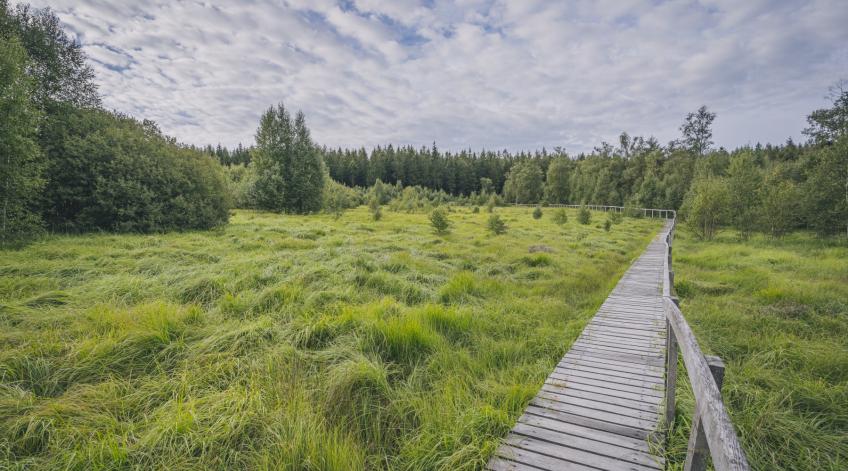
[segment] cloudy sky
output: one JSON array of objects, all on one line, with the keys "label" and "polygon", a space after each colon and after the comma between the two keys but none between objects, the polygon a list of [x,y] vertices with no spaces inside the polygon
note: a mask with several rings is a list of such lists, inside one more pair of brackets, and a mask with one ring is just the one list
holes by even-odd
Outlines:
[{"label": "cloudy sky", "polygon": [[442,149],[533,149],[563,145],[570,153],[590,150],[604,139],[613,143],[620,132],[657,137],[662,143],[677,137],[682,116],[704,103],[717,113],[715,141],[726,147],[759,142],[782,142],[789,136],[799,139],[806,113],[824,105],[828,86],[848,75],[848,11],[845,0],[776,1],[754,0],[663,1],[659,0],[507,1],[319,0],[165,1],[33,0],[34,6],[51,6],[83,45],[95,69],[106,106],[142,118],[155,119],[167,133],[186,143],[251,144],[260,113],[270,105],[282,101],[290,108],[304,110],[316,142],[332,146],[371,146],[388,143],[422,145],[436,141]]}]

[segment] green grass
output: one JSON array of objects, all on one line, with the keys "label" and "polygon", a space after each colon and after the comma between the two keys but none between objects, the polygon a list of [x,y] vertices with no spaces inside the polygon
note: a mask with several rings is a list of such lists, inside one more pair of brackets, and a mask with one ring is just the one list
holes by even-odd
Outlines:
[{"label": "green grass", "polygon": [[[674,256],[675,281],[682,311],[695,332],[703,351],[722,357],[727,366],[723,392],[724,399],[753,469],[820,470],[842,470],[848,468],[848,247],[843,240],[821,240],[807,234],[797,233],[778,241],[757,236],[748,242],[739,242],[734,234],[728,233],[711,242],[698,242],[684,229],[675,237]],[[688,383],[678,390],[678,422],[671,441],[670,453],[676,469],[681,469],[685,454],[693,401]]]},{"label": "green grass", "polygon": [[[660,227],[657,221],[626,219],[607,234],[600,225],[556,224],[548,216],[534,221],[531,208],[498,208],[509,232],[495,236],[486,231],[487,214],[460,207],[448,214],[453,224],[450,235],[434,235],[426,214],[387,213],[376,223],[366,208],[357,208],[337,220],[327,215],[300,217],[237,211],[228,226],[215,231],[160,235],[118,235],[54,236],[18,251],[0,251],[0,469],[480,469],[617,280]],[[841,377],[845,371],[832,367],[829,374]]]}]

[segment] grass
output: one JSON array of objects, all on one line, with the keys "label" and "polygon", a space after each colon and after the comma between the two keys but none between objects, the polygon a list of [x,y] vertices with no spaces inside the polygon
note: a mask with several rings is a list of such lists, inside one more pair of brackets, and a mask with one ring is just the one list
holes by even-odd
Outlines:
[{"label": "grass", "polygon": [[[848,247],[843,240],[821,240],[805,233],[797,233],[780,240],[757,237],[742,243],[732,233],[723,233],[713,242],[699,242],[684,230],[675,237],[674,264],[677,293],[681,300],[681,308],[706,353],[719,355],[727,365],[723,391],[724,399],[753,469],[818,470],[840,470],[848,468]],[[694,399],[687,383],[679,391],[677,422],[669,449],[674,469],[682,469]]]},{"label": "grass", "polygon": [[[631,261],[640,253],[659,227],[657,221],[626,219],[607,234],[600,225],[556,224],[548,216],[534,221],[530,208],[496,208],[508,227],[507,234],[492,235],[485,229],[488,215],[457,207],[451,213],[452,233],[435,236],[426,215],[386,212],[376,223],[365,207],[347,212],[341,219],[321,215],[301,217],[237,211],[227,227],[214,231],[159,235],[117,235],[53,236],[21,250],[0,253],[0,469],[480,469]],[[831,368],[828,373],[841,378],[845,369]]]}]

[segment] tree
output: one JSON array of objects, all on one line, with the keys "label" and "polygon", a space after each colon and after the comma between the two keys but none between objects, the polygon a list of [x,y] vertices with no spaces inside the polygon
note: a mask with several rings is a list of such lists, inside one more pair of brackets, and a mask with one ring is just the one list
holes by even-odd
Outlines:
[{"label": "tree", "polygon": [[761,188],[759,197],[761,201],[758,221],[765,231],[773,237],[781,237],[794,228],[797,223],[801,196],[797,187],[792,181],[783,179],[778,174],[773,173]]},{"label": "tree", "polygon": [[757,215],[760,208],[759,190],[763,185],[762,176],[750,152],[742,152],[732,157],[727,173],[727,182],[729,194],[729,205],[728,210],[730,222],[737,228],[742,239],[747,239],[756,228],[759,222]]},{"label": "tree", "polygon": [[431,213],[429,219],[437,234],[443,235],[449,233],[451,224],[444,209],[440,208],[435,208]]},{"label": "tree", "polygon": [[821,234],[833,234],[845,229],[848,234],[848,135],[844,135],[831,145],[818,148],[808,163],[806,170],[806,181],[803,185],[804,212],[808,226]]},{"label": "tree", "polygon": [[44,165],[44,160],[36,141],[39,113],[32,102],[33,82],[25,73],[27,65],[26,52],[17,40],[0,40],[0,245],[5,245],[29,237],[41,228],[41,220],[34,204],[45,183],[41,175]]},{"label": "tree", "polygon": [[695,181],[686,197],[681,213],[696,235],[705,240],[711,240],[720,226],[726,222],[727,212],[730,197],[726,182],[717,177],[710,176]]},{"label": "tree", "polygon": [[589,209],[582,205],[578,213],[578,222],[581,224],[586,225],[590,224],[591,220],[591,213]]},{"label": "tree", "polygon": [[545,198],[548,203],[557,204],[569,203],[569,177],[570,163],[568,157],[557,157],[551,161],[547,171],[545,187]]},{"label": "tree", "polygon": [[696,112],[687,114],[684,123],[681,125],[680,130],[683,136],[681,142],[684,147],[696,155],[701,156],[705,154],[712,144],[712,131],[711,126],[717,114],[708,111],[707,106],[701,106]]},{"label": "tree", "polygon": [[541,218],[543,214],[541,208],[542,207],[536,206],[532,214],[532,217],[537,220]]},{"label": "tree", "polygon": [[375,197],[372,196],[369,200],[368,206],[370,211],[371,211],[372,217],[374,221],[379,221],[382,216],[381,208],[379,200]]},{"label": "tree", "polygon": [[53,103],[64,103],[83,108],[95,108],[100,106],[100,100],[95,82],[93,69],[86,63],[86,58],[79,43],[68,36],[63,30],[59,19],[49,8],[41,9],[33,9],[28,5],[20,4],[12,11],[5,0],[0,1],[0,38],[7,40],[18,36],[31,62],[27,72],[34,80],[33,99],[40,109],[45,110]]},{"label": "tree", "polygon": [[563,225],[568,222],[568,216],[566,210],[562,208],[554,211],[553,220],[556,224]]},{"label": "tree", "polygon": [[803,132],[814,142],[818,144],[822,144],[834,142],[842,136],[848,135],[848,81],[842,80],[830,88],[827,98],[831,99],[833,103],[832,107],[827,109],[821,109],[813,111],[807,118],[809,125]]},{"label": "tree", "polygon": [[514,165],[510,170],[504,186],[504,198],[508,201],[518,204],[531,203],[536,203],[540,201],[543,189],[543,175],[541,170],[536,162],[526,161]]},{"label": "tree", "polygon": [[269,108],[260,119],[260,124],[256,134],[256,157],[255,161],[256,183],[255,193],[258,207],[273,211],[303,214],[320,210],[323,196],[324,172],[320,155],[312,142],[303,114],[299,111],[293,123],[288,112],[282,103],[275,107]]},{"label": "tree", "polygon": [[507,227],[506,225],[500,216],[496,214],[492,214],[489,218],[487,222],[487,228],[492,234],[497,235],[501,235],[507,231]]}]

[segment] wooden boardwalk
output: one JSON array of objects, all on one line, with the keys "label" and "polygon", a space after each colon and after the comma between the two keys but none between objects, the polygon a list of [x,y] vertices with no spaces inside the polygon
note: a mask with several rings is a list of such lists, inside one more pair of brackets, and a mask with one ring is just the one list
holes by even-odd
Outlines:
[{"label": "wooden boardwalk", "polygon": [[668,226],[628,270],[581,334],[547,379],[487,466],[491,470],[655,470],[663,468],[664,462],[650,442],[658,430],[662,409],[666,339],[666,324],[663,306],[662,287],[666,254],[664,241]]}]

